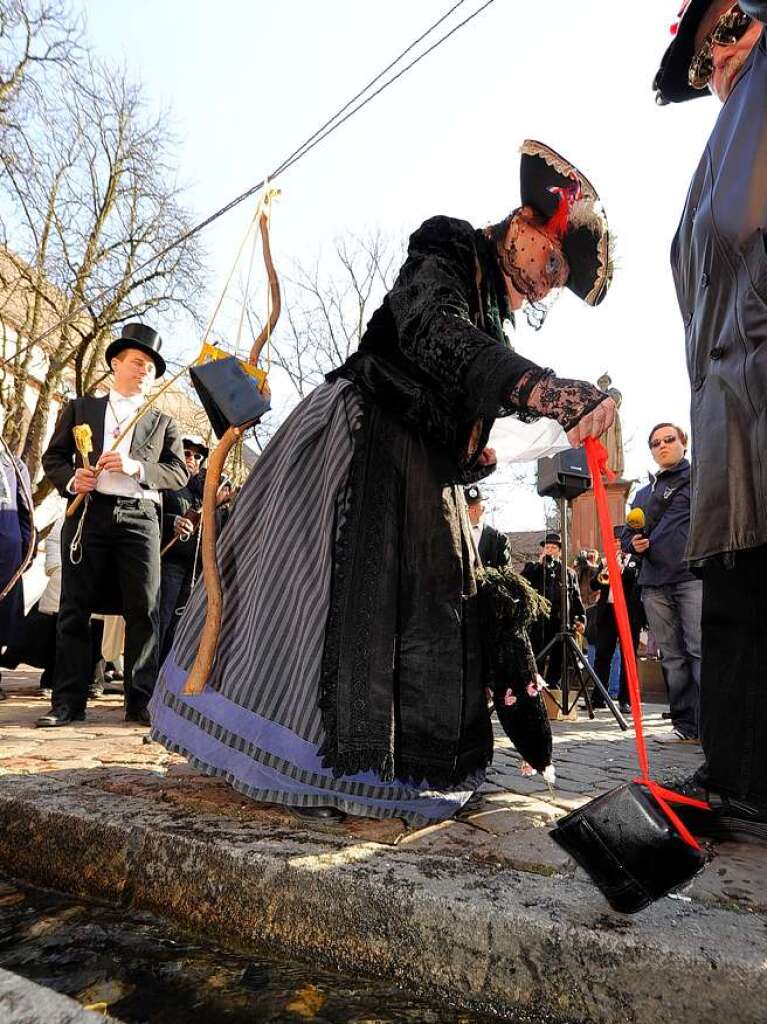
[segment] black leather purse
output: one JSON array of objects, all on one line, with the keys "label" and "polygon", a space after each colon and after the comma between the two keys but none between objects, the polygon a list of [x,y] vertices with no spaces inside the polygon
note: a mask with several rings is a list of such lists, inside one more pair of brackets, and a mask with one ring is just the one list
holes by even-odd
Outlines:
[{"label": "black leather purse", "polygon": [[238,359],[232,356],[193,366],[190,371],[192,382],[214,430],[219,440],[230,426],[241,426],[259,420],[270,408],[269,399],[261,391],[255,378],[243,369]]},{"label": "black leather purse", "polygon": [[550,835],[589,875],[616,911],[629,914],[638,912],[659,898],[686,884],[702,870],[706,862],[705,852],[686,843],[647,787],[633,781],[602,795],[560,819]]}]

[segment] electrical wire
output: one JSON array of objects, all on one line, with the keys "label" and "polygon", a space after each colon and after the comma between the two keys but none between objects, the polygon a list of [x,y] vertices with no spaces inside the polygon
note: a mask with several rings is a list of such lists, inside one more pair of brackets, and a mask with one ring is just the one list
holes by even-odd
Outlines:
[{"label": "electrical wire", "polygon": [[[465,0],[458,0],[446,12],[372,79],[286,158],[267,176],[182,234],[162,249],[150,256],[132,271],[132,278],[199,233],[256,193],[268,182],[272,182],[327,138],[342,125],[422,60],[496,1],[487,0],[386,81],[377,89],[351,109],[352,105],[452,14]],[[7,366],[31,348],[41,342],[111,292],[115,286],[108,286],[55,323],[51,327],[14,353],[12,357],[0,361],[0,367]]]}]

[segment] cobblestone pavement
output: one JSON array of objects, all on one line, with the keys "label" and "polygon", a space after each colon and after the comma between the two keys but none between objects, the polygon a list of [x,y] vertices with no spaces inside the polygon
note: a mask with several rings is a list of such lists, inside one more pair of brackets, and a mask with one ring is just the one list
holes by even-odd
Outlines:
[{"label": "cobblestone pavement", "polygon": [[[343,832],[327,837],[328,846],[361,841],[390,845],[392,856],[404,849],[467,857],[487,865],[507,866],[544,875],[578,873],[578,869],[548,836],[548,827],[559,815],[638,774],[632,730],[623,734],[608,711],[599,711],[593,722],[582,711],[578,722],[553,723],[557,784],[552,796],[540,777],[524,778],[519,771],[519,758],[504,735],[497,733],[495,758],[482,791],[485,803],[476,813],[426,829],[409,832],[399,823],[353,819]],[[4,776],[62,773],[59,777],[130,798],[160,800],[206,816],[219,815],[268,832],[276,826],[299,828],[284,809],[259,806],[232,791],[223,781],[198,775],[180,758],[156,744],[144,742],[145,728],[123,722],[121,697],[107,696],[91,703],[86,722],[65,729],[35,730],[33,721],[47,709],[35,670],[4,671],[2,685],[9,698],[0,703],[0,793]],[[718,844],[713,864],[694,882],[694,898],[748,911],[767,910],[767,848],[737,844]],[[652,775],[661,782],[692,772],[702,759],[699,746],[654,742],[670,732],[659,705],[644,706]]]}]

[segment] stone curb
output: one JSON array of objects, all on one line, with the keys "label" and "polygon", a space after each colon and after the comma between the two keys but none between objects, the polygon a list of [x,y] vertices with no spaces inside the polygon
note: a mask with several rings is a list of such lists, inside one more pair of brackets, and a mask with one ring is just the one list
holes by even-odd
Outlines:
[{"label": "stone curb", "polygon": [[692,1024],[730,1018],[741,1024],[762,1024],[767,1017],[767,932],[763,916],[666,899],[633,918],[616,915],[588,881],[529,874],[460,857],[346,841],[281,827],[255,831],[235,821],[121,797],[43,776],[4,776],[0,790],[0,867],[10,874],[34,883],[153,912],[226,945],[317,961],[365,973],[393,977],[407,987],[502,1012],[524,1010],[539,1021],[544,1010],[559,1019],[609,1024],[656,1024],[659,1019]]},{"label": "stone curb", "polygon": [[101,1013],[86,1010],[74,1000],[0,968],[0,1023],[5,1024],[108,1024],[115,1019]]}]

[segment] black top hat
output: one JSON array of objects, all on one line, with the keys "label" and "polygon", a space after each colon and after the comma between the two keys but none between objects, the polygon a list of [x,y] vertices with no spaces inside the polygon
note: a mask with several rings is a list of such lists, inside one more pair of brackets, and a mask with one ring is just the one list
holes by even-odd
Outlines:
[{"label": "black top hat", "polygon": [[464,495],[468,504],[474,504],[484,500],[485,498],[478,485],[474,484],[464,488]]},{"label": "black top hat", "polygon": [[110,343],[105,352],[106,363],[111,369],[111,360],[122,351],[128,348],[134,348],[142,351],[151,357],[155,363],[157,379],[162,377],[166,370],[166,364],[160,353],[162,339],[158,332],[146,325],[138,322],[125,324],[120,337]]},{"label": "black top hat", "polygon": [[713,0],[689,0],[681,11],[673,39],[663,55],[660,67],[653,81],[653,88],[656,92],[656,101],[661,105],[682,102],[710,94],[709,89],[695,89],[689,83],[688,77],[689,67],[694,55],[695,36],[702,19]]},{"label": "black top hat", "polygon": [[203,460],[208,458],[209,453],[209,449],[205,444],[201,436],[197,435],[187,435],[182,437],[182,444],[183,448],[190,447],[194,448],[202,454]]},{"label": "black top hat", "polygon": [[598,194],[591,183],[574,165],[543,143],[527,139],[521,147],[520,184],[522,204],[533,208],[550,223],[563,212],[562,224],[558,224],[562,248],[571,270],[565,286],[590,305],[597,306],[606,294],[613,276],[612,257],[608,227]]},{"label": "black top hat", "polygon": [[548,544],[557,544],[561,549],[561,535],[556,532],[547,532],[544,539],[539,542],[539,546],[543,547]]}]

